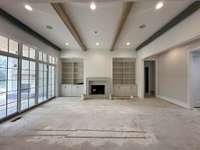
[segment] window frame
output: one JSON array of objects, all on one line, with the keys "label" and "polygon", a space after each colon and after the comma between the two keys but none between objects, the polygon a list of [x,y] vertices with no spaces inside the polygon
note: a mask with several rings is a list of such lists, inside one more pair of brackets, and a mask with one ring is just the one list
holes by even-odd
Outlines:
[{"label": "window frame", "polygon": [[[47,61],[46,59],[46,63],[43,59],[43,53],[45,52],[40,51],[37,47],[33,46],[24,42],[19,42],[19,41],[12,38],[8,38],[6,36],[2,35],[0,35],[1,36],[7,38],[8,49],[8,51],[1,51],[0,49],[0,54],[1,56],[5,56],[7,61],[6,64],[6,81],[5,79],[6,85],[6,91],[1,93],[5,94],[6,98],[6,106],[5,104],[6,112],[6,116],[5,116],[2,118],[0,118],[0,122],[7,119],[8,118],[16,115],[27,110],[31,109],[31,108],[36,106],[39,105],[38,100],[39,95],[38,93],[39,85],[38,81],[39,75],[39,63],[43,63],[44,66],[45,64],[47,68],[46,73],[46,87],[43,88],[46,88],[46,100],[41,103],[45,102],[55,97],[56,84],[56,73],[55,75],[56,69],[56,63],[57,57],[54,57],[55,61],[55,63],[49,62],[48,57],[49,56],[46,52]],[[22,98],[21,100],[22,88],[21,90],[22,84],[21,86],[22,80],[22,60],[26,60],[29,61],[29,84],[30,82],[30,63],[33,61],[35,64],[35,88],[35,105],[31,106],[24,110],[21,110],[21,104]],[[9,95],[8,86],[8,69],[8,60],[9,58],[13,58],[17,59],[17,76],[15,80],[17,85],[16,84],[17,89],[13,92],[16,92],[16,104],[17,102],[16,112],[12,114],[8,115],[7,116],[8,110],[8,93]],[[51,88],[51,90],[54,90],[53,95],[51,93],[51,97],[48,97],[49,88],[48,90],[49,70],[50,66],[54,66],[54,79],[53,81],[54,89]],[[9,52],[9,42],[11,40],[12,40],[18,43],[18,52],[17,54]],[[28,48],[28,57],[24,56],[23,55],[23,49],[22,51],[23,45],[26,45]],[[35,50],[35,58],[30,58],[30,50],[31,48]],[[42,60],[39,60],[39,52],[42,52]],[[28,97],[28,100],[33,99],[30,97]],[[30,94],[28,91],[28,95]]]}]

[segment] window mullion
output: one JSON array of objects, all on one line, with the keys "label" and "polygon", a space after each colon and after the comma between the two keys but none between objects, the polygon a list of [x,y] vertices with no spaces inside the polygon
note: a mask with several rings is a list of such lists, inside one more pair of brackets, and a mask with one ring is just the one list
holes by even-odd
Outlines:
[{"label": "window mullion", "polygon": [[18,54],[19,58],[18,56],[18,74],[17,79],[18,77],[17,86],[17,99],[18,97],[17,104],[17,112],[20,112],[21,108],[21,82],[22,76],[21,78],[22,72],[22,45],[19,45]]}]

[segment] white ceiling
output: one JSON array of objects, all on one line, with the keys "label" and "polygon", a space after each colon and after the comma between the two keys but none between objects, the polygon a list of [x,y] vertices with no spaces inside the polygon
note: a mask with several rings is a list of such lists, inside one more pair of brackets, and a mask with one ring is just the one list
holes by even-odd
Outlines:
[{"label": "white ceiling", "polygon": [[[66,11],[77,29],[87,48],[92,49],[110,49],[112,44],[112,43],[122,11],[123,0],[107,0],[105,3],[105,0],[97,0],[97,9],[94,11],[90,10],[89,5],[89,0],[68,0],[51,0],[54,1],[65,1],[63,5]],[[133,7],[123,29],[118,42],[116,46],[116,49],[132,48],[137,46],[151,35],[175,16],[187,7],[193,0],[164,0],[165,4],[163,9],[155,11],[155,6],[157,1],[153,0],[138,0]],[[77,43],[56,13],[47,0],[29,0],[29,2],[33,8],[32,12],[25,10],[24,7],[25,2],[18,0],[14,5],[12,0],[4,0],[0,2],[2,8],[45,37],[60,47],[64,49],[75,49],[73,50],[81,49]],[[46,28],[46,25],[50,25],[53,27],[53,31]],[[138,27],[143,24],[147,25],[143,30]],[[131,44],[128,48],[126,45],[126,42],[130,42]],[[95,45],[96,41],[100,43],[100,47]],[[65,42],[69,42],[69,46],[65,46]],[[97,35],[94,34],[94,31],[98,31]]]},{"label": "white ceiling", "polygon": [[[79,33],[85,42],[86,46],[90,49],[92,49],[98,47],[94,44],[97,42],[101,43],[99,47],[105,49],[109,49],[111,46],[112,42],[114,38],[115,32],[117,29],[117,24],[120,18],[120,15],[122,11],[122,2],[101,3],[99,5],[97,2],[97,8],[95,11],[91,11],[88,7],[90,3],[71,3],[69,2],[64,4],[64,7],[66,11],[69,15],[76,27]],[[98,31],[97,35],[94,34],[94,31]]]}]

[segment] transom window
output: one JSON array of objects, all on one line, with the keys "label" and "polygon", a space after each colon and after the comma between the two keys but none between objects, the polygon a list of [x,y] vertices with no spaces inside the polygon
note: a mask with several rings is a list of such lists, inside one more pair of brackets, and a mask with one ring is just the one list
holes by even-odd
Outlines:
[{"label": "transom window", "polygon": [[36,58],[36,53],[35,55],[36,51],[34,48],[28,47],[28,46],[23,44],[22,49],[22,56],[34,59]]}]

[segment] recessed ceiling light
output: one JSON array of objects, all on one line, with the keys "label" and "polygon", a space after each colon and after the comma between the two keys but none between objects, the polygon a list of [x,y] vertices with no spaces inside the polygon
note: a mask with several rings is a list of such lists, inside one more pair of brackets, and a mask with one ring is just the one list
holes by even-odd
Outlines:
[{"label": "recessed ceiling light", "polygon": [[48,25],[46,25],[46,28],[52,30],[54,28],[52,26]]},{"label": "recessed ceiling light", "polygon": [[126,44],[127,46],[131,46],[129,45],[132,43],[128,42]]},{"label": "recessed ceiling light", "polygon": [[26,8],[28,11],[32,11],[33,10],[31,6],[32,5],[25,4],[24,8],[25,6],[25,10]]},{"label": "recessed ceiling light", "polygon": [[147,25],[143,24],[138,27],[141,29],[146,28],[146,26]]},{"label": "recessed ceiling light", "polygon": [[99,46],[101,44],[98,42],[96,42],[96,46]]},{"label": "recessed ceiling light", "polygon": [[65,45],[68,46],[69,44],[70,43],[66,42]]},{"label": "recessed ceiling light", "polygon": [[160,9],[164,6],[164,2],[163,1],[159,1],[156,5],[156,7],[154,7],[158,10]]},{"label": "recessed ceiling light", "polygon": [[96,8],[96,4],[93,2],[90,3],[90,8],[91,10],[95,10]]},{"label": "recessed ceiling light", "polygon": [[98,31],[96,30],[92,33],[94,33],[94,35],[98,35]]}]

